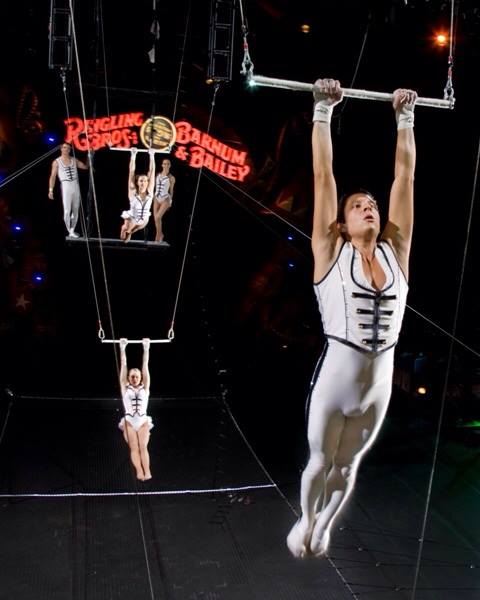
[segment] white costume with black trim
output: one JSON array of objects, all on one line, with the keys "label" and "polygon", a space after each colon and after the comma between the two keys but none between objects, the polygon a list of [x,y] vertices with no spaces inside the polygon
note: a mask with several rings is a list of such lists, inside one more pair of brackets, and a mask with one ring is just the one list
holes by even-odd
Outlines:
[{"label": "white costume with black trim", "polygon": [[169,192],[170,188],[170,175],[165,175],[159,174],[156,178],[155,197],[158,202],[167,201],[171,206],[172,202],[172,198]]},{"label": "white costume with black trim", "polygon": [[[302,510],[315,510],[315,514],[308,517],[311,529],[307,530],[306,514],[294,525],[287,540],[290,550],[297,556],[302,554],[307,545],[314,554],[324,552],[328,545],[332,523],[352,489],[361,458],[376,438],[388,408],[392,385],[394,348],[397,341],[405,308],[408,285],[392,249],[386,241],[376,244],[375,256],[387,279],[381,290],[375,289],[367,280],[364,274],[361,255],[350,242],[344,242],[335,263],[321,281],[314,285],[327,342],[313,375],[307,404],[308,434],[310,457],[302,475],[301,494]],[[319,494],[313,507],[311,496],[313,489]]]},{"label": "white costume with black trim", "polygon": [[142,383],[138,387],[134,387],[130,384],[126,386],[123,401],[125,415],[119,423],[119,427],[123,432],[125,425],[125,420],[137,431],[148,421],[150,430],[153,426],[151,417],[147,415],[148,401],[149,400],[148,395]]},{"label": "white costume with black trim", "polygon": [[72,156],[66,166],[61,157],[56,159],[58,168],[57,175],[61,183],[62,197],[64,212],[64,220],[66,228],[70,231],[75,229],[78,219],[80,203],[80,191],[76,161]]},{"label": "white costume with black trim", "polygon": [[122,218],[132,220],[137,224],[141,222],[147,222],[149,219],[151,214],[150,210],[153,198],[151,194],[147,194],[143,202],[141,198],[137,193],[135,193],[129,196],[130,204],[130,209],[122,212],[121,216]]},{"label": "white costume with black trim", "polygon": [[391,392],[394,348],[398,338],[405,309],[408,285],[392,249],[387,242],[382,241],[377,244],[375,255],[386,276],[385,284],[381,290],[377,290],[367,281],[363,271],[361,255],[350,242],[344,242],[335,263],[322,280],[314,285],[327,341],[327,346],[317,366],[311,385],[309,426],[316,403],[321,403],[321,410],[339,410],[346,416],[362,414],[371,404],[388,405]]}]

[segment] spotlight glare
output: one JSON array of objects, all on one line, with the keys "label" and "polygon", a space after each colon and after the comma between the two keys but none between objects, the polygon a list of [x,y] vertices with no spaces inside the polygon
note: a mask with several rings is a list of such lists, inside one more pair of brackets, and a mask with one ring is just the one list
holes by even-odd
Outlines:
[{"label": "spotlight glare", "polygon": [[287,238],[288,241],[293,241],[293,239],[294,239],[292,235],[288,235]]},{"label": "spotlight glare", "polygon": [[43,136],[43,142],[50,146],[54,144],[58,143],[58,138],[54,133],[50,132],[46,132]]},{"label": "spotlight glare", "polygon": [[426,387],[422,386],[419,386],[417,389],[417,393],[420,395],[426,395],[427,391]]},{"label": "spotlight glare", "polygon": [[446,35],[443,33],[437,33],[435,37],[435,41],[438,46],[442,46],[442,47],[446,45],[448,40],[447,35]]},{"label": "spotlight glare", "polygon": [[44,280],[44,275],[40,273],[35,273],[33,276],[33,278],[34,282],[38,283],[42,283]]},{"label": "spotlight glare", "polygon": [[306,23],[305,23],[300,26],[301,33],[308,34],[310,31],[310,25]]},{"label": "spotlight glare", "polygon": [[17,232],[21,232],[23,229],[23,227],[19,224],[13,224],[13,230]]}]

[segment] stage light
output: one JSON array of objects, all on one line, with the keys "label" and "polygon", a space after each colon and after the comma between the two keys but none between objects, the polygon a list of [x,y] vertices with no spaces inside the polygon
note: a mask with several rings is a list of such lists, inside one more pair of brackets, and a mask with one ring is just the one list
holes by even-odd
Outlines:
[{"label": "stage light", "polygon": [[248,82],[248,85],[251,87],[255,87],[256,85],[255,81],[252,79],[251,78]]},{"label": "stage light", "polygon": [[423,386],[419,386],[416,391],[418,395],[426,395],[427,393],[427,388]]},{"label": "stage light", "polygon": [[14,223],[12,226],[13,231],[16,232],[21,232],[23,231],[23,227],[22,225],[18,223]]},{"label": "stage light", "polygon": [[213,84],[214,82],[215,81],[211,78],[207,78],[206,80],[206,84],[209,85]]},{"label": "stage light", "polygon": [[43,135],[43,142],[50,146],[58,144],[58,136],[51,132],[45,132]]},{"label": "stage light", "polygon": [[436,45],[442,47],[446,45],[448,41],[448,37],[446,34],[442,33],[439,33],[435,35],[435,41]]},{"label": "stage light", "polygon": [[34,283],[43,283],[45,278],[44,274],[39,272],[37,272],[33,274],[32,278]]},{"label": "stage light", "polygon": [[287,236],[287,240],[289,241],[293,241],[294,237],[290,234]]},{"label": "stage light", "polygon": [[306,24],[302,24],[300,27],[301,32],[307,34],[310,32],[310,25],[305,23]]},{"label": "stage light", "polygon": [[289,268],[293,268],[295,267],[295,263],[291,261],[289,263],[288,261],[288,266]]}]

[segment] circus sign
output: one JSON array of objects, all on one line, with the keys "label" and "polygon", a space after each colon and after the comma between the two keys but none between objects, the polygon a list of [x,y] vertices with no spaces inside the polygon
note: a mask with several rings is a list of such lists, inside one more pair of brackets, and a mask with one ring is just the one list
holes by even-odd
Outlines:
[{"label": "circus sign", "polygon": [[174,156],[194,168],[206,168],[228,179],[243,182],[250,171],[250,167],[247,163],[248,155],[246,151],[234,148],[195,127],[186,120],[175,123],[162,116],[145,117],[143,112],[132,112],[85,120],[78,117],[71,117],[65,120],[66,130],[65,141],[71,143],[80,151],[97,150],[106,147],[128,148],[141,145],[161,151],[169,152],[175,144]]}]

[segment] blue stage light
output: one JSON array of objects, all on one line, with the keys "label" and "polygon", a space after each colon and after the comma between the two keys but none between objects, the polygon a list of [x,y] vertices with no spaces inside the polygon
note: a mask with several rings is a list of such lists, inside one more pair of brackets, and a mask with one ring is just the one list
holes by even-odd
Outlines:
[{"label": "blue stage light", "polygon": [[293,239],[293,235],[289,234],[287,237],[288,242],[289,241],[293,241],[294,237]]},{"label": "blue stage light", "polygon": [[21,232],[23,231],[23,227],[22,225],[18,223],[14,223],[12,226],[13,231],[17,232]]},{"label": "blue stage light", "polygon": [[295,263],[291,261],[288,263],[288,267],[290,268],[294,268],[295,267]]},{"label": "blue stage light", "polygon": [[45,279],[44,274],[37,272],[33,274],[33,281],[36,283],[42,283],[44,280]]},{"label": "blue stage light", "polygon": [[51,132],[45,132],[43,136],[44,143],[51,146],[57,144],[58,144],[58,136],[55,134]]}]

